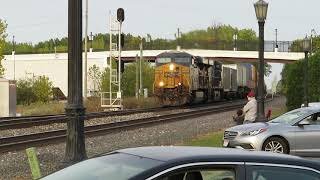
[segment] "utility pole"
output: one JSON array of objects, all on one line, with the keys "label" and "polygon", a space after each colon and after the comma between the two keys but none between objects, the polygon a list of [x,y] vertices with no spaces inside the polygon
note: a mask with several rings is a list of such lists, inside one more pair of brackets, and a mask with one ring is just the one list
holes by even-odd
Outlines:
[{"label": "utility pole", "polygon": [[275,37],[276,35],[275,44],[275,52],[278,52],[278,46],[279,48],[278,43],[278,29],[275,29]]},{"label": "utility pole", "polygon": [[90,42],[90,53],[94,52],[93,51],[93,35],[91,31],[90,34],[90,40],[89,38]]},{"label": "utility pole", "polygon": [[140,84],[139,93],[141,97],[143,94],[143,87],[142,72],[142,68],[143,54],[143,43],[141,39],[140,48],[140,60],[139,67],[140,67],[139,69],[140,73],[139,71],[140,79],[139,77],[140,81]]},{"label": "utility pole", "polygon": [[15,36],[13,36],[12,45],[13,49],[12,47],[12,53],[14,68],[14,80],[16,80],[15,75],[16,70],[15,65]]},{"label": "utility pole", "polygon": [[66,143],[65,160],[67,164],[72,164],[86,159],[85,141],[84,130],[84,125],[85,109],[83,105],[83,89],[82,85],[83,81],[83,73],[82,75],[83,68],[82,64],[83,64],[82,54],[83,50],[82,40],[82,0],[68,0],[68,103],[65,109],[67,117],[67,136]]},{"label": "utility pole", "polygon": [[180,51],[181,49],[180,43],[180,39],[181,33],[179,28],[178,27],[176,36],[177,42],[177,51]]},{"label": "utility pole", "polygon": [[88,49],[87,43],[88,45],[88,0],[86,0],[86,4],[85,17],[85,52],[84,69],[84,97],[86,101],[87,97],[87,67],[88,55],[88,51],[87,47]]},{"label": "utility pole", "polygon": [[139,71],[138,58],[138,54],[136,54],[136,59],[135,57],[136,65],[136,84],[135,82],[136,86],[135,89],[135,93],[136,99],[139,99]]},{"label": "utility pole", "polygon": [[55,56],[57,54],[56,41],[56,39],[53,40],[54,44],[54,50]]}]

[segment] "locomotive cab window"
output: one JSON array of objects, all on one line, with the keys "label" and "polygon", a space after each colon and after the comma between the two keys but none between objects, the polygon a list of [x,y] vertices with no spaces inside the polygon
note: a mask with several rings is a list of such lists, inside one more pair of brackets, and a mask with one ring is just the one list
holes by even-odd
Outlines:
[{"label": "locomotive cab window", "polygon": [[156,65],[158,66],[162,66],[160,65],[166,64],[171,62],[171,58],[157,58],[156,61]]},{"label": "locomotive cab window", "polygon": [[173,61],[174,63],[186,66],[190,66],[191,62],[191,58],[187,57],[178,57],[173,59],[175,60]]}]

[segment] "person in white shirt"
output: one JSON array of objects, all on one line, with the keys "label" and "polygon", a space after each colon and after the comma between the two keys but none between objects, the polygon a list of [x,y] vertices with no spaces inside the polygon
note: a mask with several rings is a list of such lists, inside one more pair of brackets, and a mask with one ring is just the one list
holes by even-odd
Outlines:
[{"label": "person in white shirt", "polygon": [[255,95],[253,91],[252,91],[247,95],[248,103],[244,106],[243,111],[245,115],[244,122],[244,124],[250,123],[254,123],[256,121],[257,115],[257,102],[255,98]]}]

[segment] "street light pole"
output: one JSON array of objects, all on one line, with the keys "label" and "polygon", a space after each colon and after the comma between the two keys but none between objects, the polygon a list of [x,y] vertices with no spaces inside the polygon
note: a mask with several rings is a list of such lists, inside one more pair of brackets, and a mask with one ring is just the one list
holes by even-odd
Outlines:
[{"label": "street light pole", "polygon": [[83,83],[82,48],[82,0],[68,0],[68,103],[65,109],[68,118],[67,125],[67,137],[66,142],[65,161],[72,164],[83,160],[87,157],[85,148],[84,123],[85,109],[83,105],[83,89],[82,85]]},{"label": "street light pole", "polygon": [[310,51],[311,45],[310,41],[307,36],[306,36],[304,40],[303,41],[303,47],[305,55],[304,66],[304,107],[308,107],[308,100],[309,102],[308,97],[308,55]]},{"label": "street light pole", "polygon": [[85,52],[84,69],[84,98],[87,99],[87,69],[88,53],[88,44],[87,46],[88,42],[88,0],[86,0],[86,4],[85,17]]},{"label": "street light pole", "polygon": [[257,120],[258,122],[262,122],[266,120],[265,116],[265,112],[264,101],[265,100],[264,93],[264,84],[265,86],[264,79],[264,70],[265,66],[264,59],[264,26],[267,14],[268,6],[268,2],[267,4],[264,0],[260,0],[254,4],[256,15],[258,20],[259,30],[259,73],[258,86],[257,105]]},{"label": "street light pole", "polygon": [[263,21],[259,21],[259,64],[258,68],[259,72],[258,83],[258,94],[257,99],[258,107],[258,115],[257,113],[258,120],[264,121],[265,117],[264,108],[265,110],[264,103],[264,63],[264,26],[265,22]]}]

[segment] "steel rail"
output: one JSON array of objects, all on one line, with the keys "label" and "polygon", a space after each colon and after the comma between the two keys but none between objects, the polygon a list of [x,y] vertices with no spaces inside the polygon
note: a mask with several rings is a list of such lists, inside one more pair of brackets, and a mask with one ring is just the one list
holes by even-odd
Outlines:
[{"label": "steel rail", "polygon": [[[51,115],[35,116],[13,117],[8,117],[0,118],[0,130],[14,129],[27,128],[37,126],[47,125],[51,124],[60,123],[66,123],[67,121],[67,116],[64,114],[58,114],[56,115]],[[174,110],[179,109],[204,107],[210,105],[210,103],[206,103],[208,104],[198,104],[190,106],[176,107],[155,108],[137,109],[132,109],[121,111],[96,112],[86,113],[85,120],[89,120],[95,118],[102,118],[108,116],[122,116],[141,113],[154,112],[160,112]],[[213,105],[217,105],[229,103],[241,102],[243,102],[238,100],[236,101],[229,101],[225,102],[211,103]]]},{"label": "steel rail", "polygon": [[[171,114],[164,115],[153,117],[134,120],[123,121],[111,123],[89,126],[85,127],[85,132],[86,136],[92,136],[103,135],[120,131],[139,128],[144,127],[152,126],[156,124],[161,124],[189,119],[221,112],[228,111],[243,107],[244,103],[236,103],[238,104],[226,105],[222,105],[217,107],[201,109],[187,112]],[[13,150],[20,150],[24,149],[28,147],[46,145],[64,141],[66,137],[66,129],[61,129],[57,130],[40,133],[31,134],[25,135],[0,138],[0,152],[5,152]]]}]

